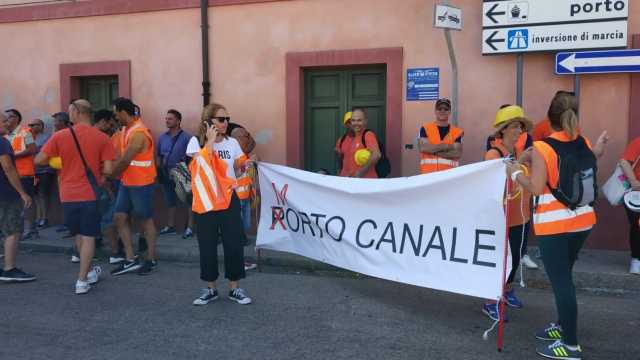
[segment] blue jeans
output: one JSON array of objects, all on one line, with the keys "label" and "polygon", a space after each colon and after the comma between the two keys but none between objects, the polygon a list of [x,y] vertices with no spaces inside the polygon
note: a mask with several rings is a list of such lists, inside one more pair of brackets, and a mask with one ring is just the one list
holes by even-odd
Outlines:
[{"label": "blue jeans", "polygon": [[165,182],[161,183],[163,193],[166,205],[169,208],[175,208],[177,205],[178,200],[177,196],[175,192],[175,184],[174,182],[170,180],[166,180]]},{"label": "blue jeans", "polygon": [[115,203],[115,213],[122,213],[131,214],[142,220],[150,219],[153,215],[153,197],[155,189],[155,184],[151,184],[142,186],[126,186],[121,184],[119,188]]},{"label": "blue jeans", "polygon": [[240,200],[240,211],[243,227],[246,232],[251,226],[252,219],[251,214],[251,203],[250,199],[246,199],[244,200]]}]

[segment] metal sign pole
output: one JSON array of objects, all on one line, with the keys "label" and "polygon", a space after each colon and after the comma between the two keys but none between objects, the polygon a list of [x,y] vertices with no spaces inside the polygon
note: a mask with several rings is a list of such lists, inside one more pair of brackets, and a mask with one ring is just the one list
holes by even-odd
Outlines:
[{"label": "metal sign pole", "polygon": [[[445,29],[444,34],[447,45],[449,57],[451,65],[452,75],[452,90],[451,88],[452,114],[451,122],[454,126],[458,126],[459,114],[459,108],[460,106],[458,94],[458,67],[456,58],[455,51],[451,37],[450,29]],[[444,0],[443,3],[445,5],[449,5],[449,0]]]},{"label": "metal sign pole", "polygon": [[459,108],[460,106],[458,94],[458,67],[454,49],[449,28],[444,30],[448,49],[452,72],[452,92],[451,96],[452,106],[452,117],[451,122],[454,126],[458,126],[459,114]]},{"label": "metal sign pole", "polygon": [[574,78],[574,91],[575,95],[578,105],[578,111],[579,113],[580,103],[580,75],[575,75]]},{"label": "metal sign pole", "polygon": [[524,56],[522,53],[518,53],[517,58],[516,91],[516,105],[523,107],[523,83],[524,61]]}]

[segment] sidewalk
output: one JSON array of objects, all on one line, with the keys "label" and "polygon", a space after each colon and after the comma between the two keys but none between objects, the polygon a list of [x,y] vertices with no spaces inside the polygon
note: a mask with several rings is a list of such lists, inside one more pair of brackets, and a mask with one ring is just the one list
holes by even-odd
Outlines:
[{"label": "sidewalk", "polygon": [[[595,250],[582,250],[574,271],[574,278],[577,287],[598,291],[640,291],[640,276],[628,274],[629,256],[627,252]],[[157,252],[160,261],[199,262],[199,253],[196,238],[182,239],[180,235],[159,236]],[[40,231],[40,238],[20,241],[20,249],[26,251],[60,253],[70,254],[71,238],[63,239],[63,233],[57,233],[54,226]],[[338,268],[300,256],[275,251],[263,250],[260,253],[260,264],[267,265],[298,268],[304,270],[342,270]],[[525,277],[527,286],[536,287],[549,287],[549,283],[543,268],[536,270],[525,269]],[[254,246],[245,247],[245,256],[254,261],[258,260]],[[536,248],[530,248],[529,253],[533,255],[538,253]],[[255,237],[250,237],[250,242],[255,245]],[[107,253],[109,245],[105,243],[104,248]],[[541,261],[536,259],[537,264],[541,265]],[[221,245],[219,253],[222,260]],[[136,236],[133,243],[137,242]]]}]

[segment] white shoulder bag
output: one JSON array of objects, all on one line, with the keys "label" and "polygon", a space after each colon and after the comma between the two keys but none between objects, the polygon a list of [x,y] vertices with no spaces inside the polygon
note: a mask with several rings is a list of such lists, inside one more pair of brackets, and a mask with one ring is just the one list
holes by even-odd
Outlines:
[{"label": "white shoulder bag", "polygon": [[[602,187],[602,192],[605,196],[612,206],[617,206],[622,204],[623,198],[626,193],[631,190],[631,186],[629,181],[627,177],[624,173],[620,165],[618,163],[613,174],[605,183]],[[640,157],[637,157],[631,168],[634,169],[638,163]]]}]

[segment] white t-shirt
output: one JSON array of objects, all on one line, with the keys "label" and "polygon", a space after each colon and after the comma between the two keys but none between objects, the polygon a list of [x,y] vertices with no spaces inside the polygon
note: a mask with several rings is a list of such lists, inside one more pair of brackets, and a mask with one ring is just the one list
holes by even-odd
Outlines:
[{"label": "white t-shirt", "polygon": [[[218,157],[226,163],[227,167],[227,177],[236,181],[236,177],[234,169],[234,165],[235,161],[241,158],[244,154],[237,140],[233,138],[229,137],[222,141],[214,144],[212,149],[217,152]],[[188,144],[186,154],[189,156],[193,156],[201,150],[198,140],[195,136],[190,139]]]}]

